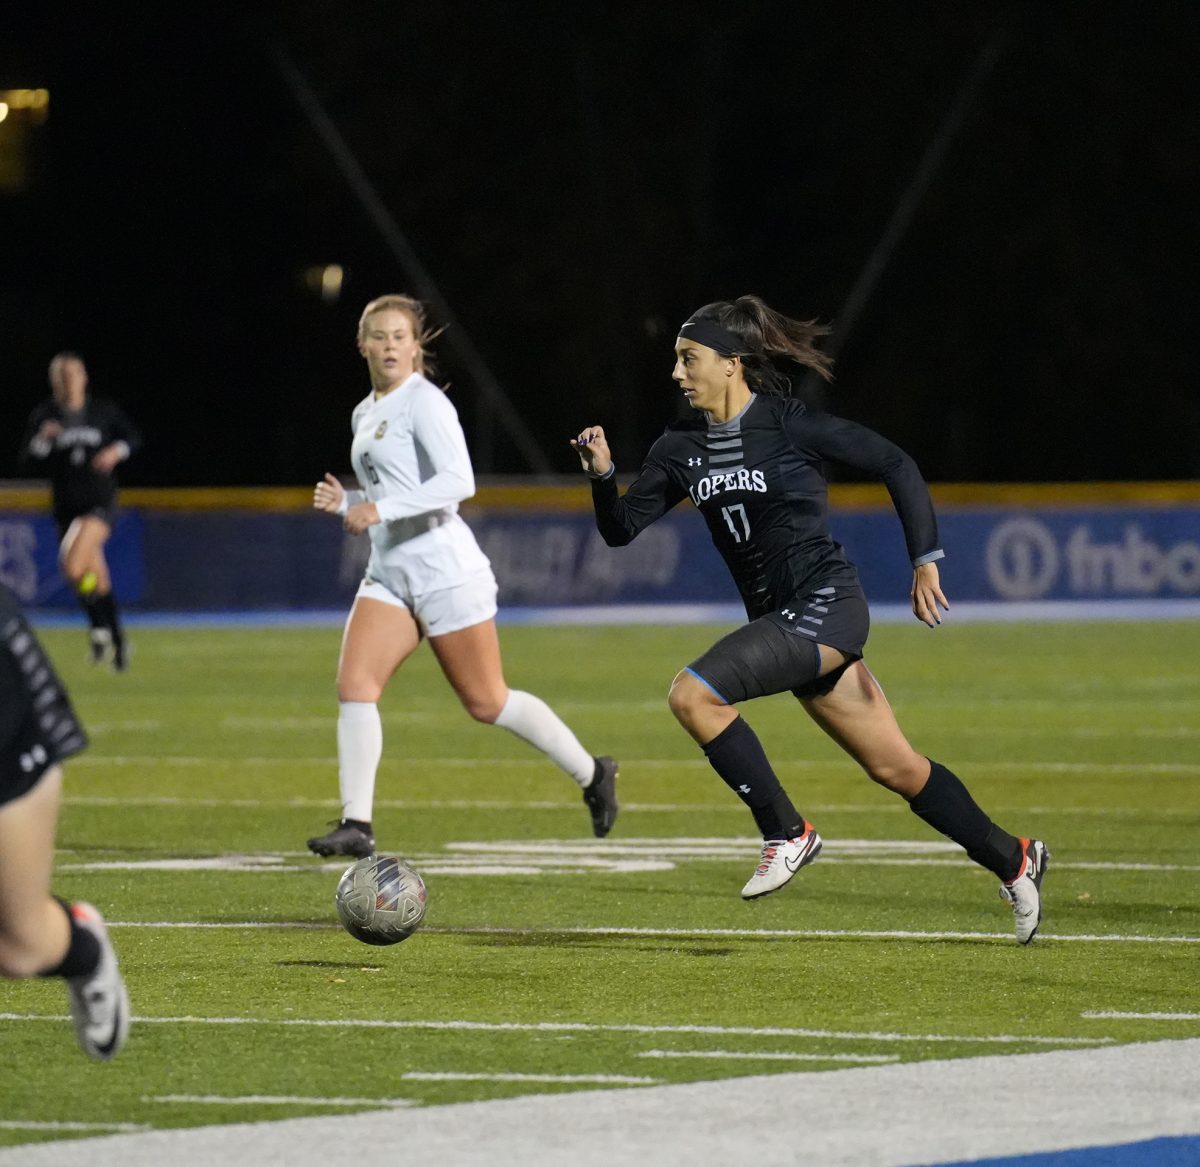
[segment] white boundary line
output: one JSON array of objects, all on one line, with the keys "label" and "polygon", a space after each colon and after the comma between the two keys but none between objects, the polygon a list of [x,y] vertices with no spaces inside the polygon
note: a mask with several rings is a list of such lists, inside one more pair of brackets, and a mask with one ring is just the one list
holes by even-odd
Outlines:
[{"label": "white boundary line", "polygon": [[643,1058],[676,1059],[730,1059],[764,1061],[789,1061],[881,1064],[899,1061],[901,1055],[885,1055],[756,1051],[701,1050],[693,1051],[658,1050],[642,1051],[635,1056]]},{"label": "white boundary line", "polygon": [[[561,1091],[485,1101],[112,1135],[69,1145],[63,1141],[0,1150],[0,1163],[17,1167],[58,1167],[73,1160],[94,1167],[209,1167],[213,1164],[288,1164],[292,1167],[328,1167],[330,1147],[390,1149],[409,1162],[475,1167],[611,1167],[615,1163],[652,1163],[662,1167],[748,1167],[763,1161],[762,1116],[804,1115],[803,1158],[826,1167],[902,1167],[977,1159],[1000,1160],[1088,1148],[1098,1161],[1108,1146],[1134,1152],[1126,1161],[1150,1163],[1156,1138],[1184,1138],[1183,1151],[1200,1144],[1200,1039],[1023,1054],[912,1061],[891,1065],[813,1069],[628,1090]],[[1037,1122],[1014,1123],[1012,1115],[1037,1114]]]},{"label": "white boundary line", "polygon": [[510,1072],[483,1073],[448,1071],[406,1071],[397,1076],[402,1080],[432,1082],[499,1082],[522,1083],[622,1085],[644,1086],[661,1085],[661,1080],[643,1076],[596,1074],[553,1074]]},{"label": "white boundary line", "polygon": [[[845,1031],[784,1027],[613,1024],[578,1022],[495,1022],[452,1020],[418,1020],[206,1017],[186,1016],[171,1017],[136,1016],[131,1019],[136,1024],[210,1025],[258,1025],[274,1027],[330,1028],[477,1032],[684,1034],[715,1036],[778,1037],[857,1041],[1007,1045],[1022,1044],[1093,1047],[1115,1043],[1111,1037],[1094,1038],[1061,1036],[908,1034],[883,1031]],[[27,1022],[64,1022],[67,1015],[55,1015],[0,1013],[0,1021]]]}]

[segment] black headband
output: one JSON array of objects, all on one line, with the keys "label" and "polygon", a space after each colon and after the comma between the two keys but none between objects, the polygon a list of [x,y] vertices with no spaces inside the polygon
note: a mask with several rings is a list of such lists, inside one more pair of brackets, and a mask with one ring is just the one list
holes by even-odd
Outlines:
[{"label": "black headband", "polygon": [[709,319],[697,317],[691,317],[680,327],[678,335],[683,338],[691,340],[713,349],[723,356],[732,356],[747,351],[747,345],[734,334]]}]

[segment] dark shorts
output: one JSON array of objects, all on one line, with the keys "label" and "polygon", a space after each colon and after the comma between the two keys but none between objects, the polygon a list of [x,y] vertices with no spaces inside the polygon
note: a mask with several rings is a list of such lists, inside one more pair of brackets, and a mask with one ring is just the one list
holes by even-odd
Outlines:
[{"label": "dark shorts", "polygon": [[48,769],[84,748],[88,742],[58,677],[24,617],[17,615],[0,616],[0,788],[0,805],[17,799],[33,788]]},{"label": "dark shorts", "polygon": [[[829,693],[849,664],[862,658],[869,631],[869,609],[861,588],[852,586],[825,587],[748,623],[720,640],[687,668],[728,704],[787,691],[800,699]],[[818,644],[835,648],[847,658],[847,663],[819,677]]]},{"label": "dark shorts", "polygon": [[64,538],[72,522],[81,517],[97,517],[107,524],[111,531],[115,525],[117,513],[116,503],[101,504],[85,509],[54,509],[53,516],[60,541]]}]

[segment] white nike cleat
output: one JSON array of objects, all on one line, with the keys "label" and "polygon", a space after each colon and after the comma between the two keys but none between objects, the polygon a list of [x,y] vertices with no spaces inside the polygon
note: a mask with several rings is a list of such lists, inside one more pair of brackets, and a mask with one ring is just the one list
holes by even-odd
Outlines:
[{"label": "white nike cleat", "polygon": [[1022,838],[1023,859],[1020,871],[1012,881],[1002,882],[999,891],[1000,897],[1012,906],[1018,943],[1027,944],[1034,939],[1042,918],[1040,887],[1049,865],[1050,853],[1040,840]]},{"label": "white nike cleat", "polygon": [[69,909],[76,925],[86,929],[96,936],[100,949],[100,960],[94,972],[86,976],[67,978],[66,983],[69,991],[71,1012],[78,1042],[86,1054],[98,1060],[110,1060],[122,1048],[128,1032],[130,1019],[129,999],[102,916],[92,905],[76,901]]},{"label": "white nike cleat", "polygon": [[782,840],[766,840],[763,845],[759,864],[754,873],[741,891],[742,898],[748,900],[759,898],[777,890],[789,882],[800,869],[817,858],[822,846],[822,840],[813,827],[806,822],[803,834],[799,837]]},{"label": "white nike cleat", "polygon": [[112,658],[113,652],[113,638],[110,630],[106,628],[93,628],[89,633],[89,659],[91,664],[98,665]]}]

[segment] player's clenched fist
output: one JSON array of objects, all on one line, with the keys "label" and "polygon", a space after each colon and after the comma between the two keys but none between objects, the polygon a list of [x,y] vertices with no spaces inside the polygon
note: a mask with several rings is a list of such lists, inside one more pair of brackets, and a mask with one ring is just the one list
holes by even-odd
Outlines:
[{"label": "player's clenched fist", "polygon": [[612,459],[603,428],[598,425],[584,428],[575,439],[571,439],[570,444],[579,455],[582,468],[588,473],[595,476],[603,476],[607,474],[612,465]]},{"label": "player's clenched fist", "polygon": [[314,490],[313,507],[320,511],[336,514],[340,512],[345,493],[344,489],[338,480],[330,474],[326,473],[323,480],[317,483]]}]

